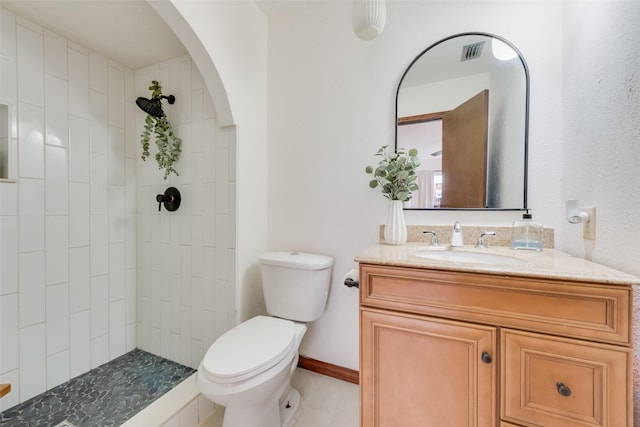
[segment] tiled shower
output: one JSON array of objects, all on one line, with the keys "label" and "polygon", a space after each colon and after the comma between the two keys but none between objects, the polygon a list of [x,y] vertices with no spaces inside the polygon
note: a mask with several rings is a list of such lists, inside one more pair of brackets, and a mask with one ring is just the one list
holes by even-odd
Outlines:
[{"label": "tiled shower", "polygon": [[[235,127],[221,128],[216,122],[214,104],[196,67],[187,55],[137,70],[130,69],[82,46],[82,41],[72,41],[1,8],[0,37],[0,104],[7,105],[10,119],[9,138],[4,141],[8,154],[8,179],[0,181],[0,383],[12,383],[12,392],[0,400],[0,411],[13,406],[137,347],[194,368],[215,338],[235,323]],[[165,94],[174,94],[177,103],[164,107],[177,135],[183,139],[181,158],[176,168],[181,174],[164,181],[153,159],[141,161],[139,137],[145,115],[133,104],[136,96],[151,96],[147,88],[153,78],[161,81]],[[182,203],[178,212],[159,211],[155,197],[171,185],[182,192]]]}]

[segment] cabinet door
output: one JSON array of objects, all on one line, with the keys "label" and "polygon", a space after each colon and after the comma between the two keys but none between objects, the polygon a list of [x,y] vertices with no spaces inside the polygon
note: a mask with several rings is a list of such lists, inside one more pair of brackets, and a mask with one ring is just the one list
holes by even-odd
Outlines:
[{"label": "cabinet door", "polygon": [[551,427],[615,427],[632,425],[631,410],[631,350],[626,348],[503,329],[501,333],[502,387],[502,417],[507,420],[528,425]]},{"label": "cabinet door", "polygon": [[409,426],[440,427],[495,427],[496,423],[496,328],[440,319],[368,309],[361,309],[361,358],[360,363],[361,405],[361,426],[366,427],[388,427]]}]

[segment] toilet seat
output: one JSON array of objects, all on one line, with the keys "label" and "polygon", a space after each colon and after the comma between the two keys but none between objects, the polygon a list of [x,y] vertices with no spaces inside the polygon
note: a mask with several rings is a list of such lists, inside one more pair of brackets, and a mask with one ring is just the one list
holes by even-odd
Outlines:
[{"label": "toilet seat", "polygon": [[243,380],[258,375],[280,362],[296,348],[294,321],[264,316],[257,316],[244,322],[228,331],[215,341],[208,350],[201,363],[201,373],[211,381],[221,383],[231,383]]}]

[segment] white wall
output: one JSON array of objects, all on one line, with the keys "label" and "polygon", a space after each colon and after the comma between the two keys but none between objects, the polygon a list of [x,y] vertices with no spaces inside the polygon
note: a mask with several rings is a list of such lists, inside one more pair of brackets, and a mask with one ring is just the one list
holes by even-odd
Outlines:
[{"label": "white wall", "polygon": [[267,115],[267,20],[261,10],[252,1],[218,1],[198,2],[178,0],[149,3],[174,30],[193,58],[195,64],[202,70],[203,78],[212,95],[220,92],[219,83],[223,85],[226,98],[213,96],[221,126],[237,125],[236,178],[236,199],[230,202],[236,205],[237,254],[233,280],[237,283],[237,320],[244,320],[264,310],[258,264],[259,255],[267,251]]},{"label": "white wall", "polygon": [[[375,162],[374,154],[380,146],[394,143],[395,94],[402,73],[417,54],[431,44],[449,35],[469,31],[484,31],[502,36],[517,46],[526,58],[532,75],[530,173],[530,204],[536,219],[552,227],[560,226],[562,209],[560,149],[561,131],[561,35],[561,4],[552,2],[429,2],[388,1],[387,22],[383,34],[373,42],[360,41],[351,31],[350,2],[306,2],[304,8],[287,9],[269,20],[269,248],[274,249],[295,249],[331,255],[336,258],[329,301],[325,315],[311,326],[302,344],[302,355],[358,370],[358,291],[342,286],[343,275],[356,265],[353,257],[378,240],[378,227],[386,218],[387,202],[380,193],[369,189],[364,167]],[[458,219],[464,224],[508,224],[519,217],[519,213],[435,212],[412,212],[406,215],[409,224],[451,224]]]},{"label": "white wall", "polygon": [[14,136],[18,143],[15,182],[0,182],[0,235],[1,249],[0,286],[0,383],[12,383],[12,392],[0,401],[0,410],[14,405],[135,348],[135,151],[130,149],[128,134],[133,127],[132,100],[133,72],[119,64],[2,9],[1,38],[2,83],[0,87],[0,103],[10,105],[14,112]]},{"label": "white wall", "polygon": [[[165,95],[175,95],[176,101],[174,105],[163,102],[164,110],[177,135],[182,138],[182,151],[176,166],[179,176],[172,174],[165,180],[154,159],[156,148],[152,141],[149,160],[136,162],[136,193],[140,196],[130,201],[137,204],[137,258],[134,262],[138,268],[137,307],[137,342],[139,348],[196,369],[209,346],[220,335],[236,322],[236,289],[232,273],[235,269],[235,162],[236,144],[234,127],[221,128],[218,124],[213,102],[200,73],[188,55],[135,71],[135,95],[127,100],[132,103],[137,96],[150,97],[149,85],[152,80],[160,80]],[[163,207],[159,212],[156,196],[172,186],[180,191],[182,199],[178,211],[170,212]],[[135,134],[131,137],[136,159],[141,157],[139,138],[146,114],[135,107]]]},{"label": "white wall", "polygon": [[640,31],[637,26],[640,15],[640,3],[632,1],[571,3],[565,5],[564,36],[563,122],[563,196],[567,199],[579,199],[582,206],[597,206],[597,239],[594,245],[581,239],[582,228],[562,222],[566,237],[561,243],[562,248],[574,254],[588,257],[607,265],[640,275],[637,250],[640,246],[640,223],[637,219],[640,213],[640,146],[637,141],[640,136],[640,76],[637,71],[640,67],[640,61],[634,48],[640,41]]},{"label": "white wall", "polygon": [[[565,5],[563,44],[564,67],[563,80],[563,199],[580,199],[582,206],[597,206],[597,236],[595,242],[582,240],[582,227],[561,222],[564,237],[560,242],[560,248],[570,253],[640,276],[640,262],[638,256],[640,248],[640,176],[639,172],[640,158],[640,59],[637,54],[637,47],[640,42],[640,3],[634,1],[602,2],[570,2]],[[634,305],[634,378],[635,426],[640,424],[640,301],[637,287]]]},{"label": "white wall", "polygon": [[[492,82],[489,97],[489,108],[490,120],[488,132],[489,147],[488,158],[487,194],[487,206],[503,208],[509,208],[523,206],[523,185],[525,177],[524,171],[521,165],[525,158],[523,144],[513,143],[522,141],[523,135],[521,130],[525,128],[526,106],[521,94],[526,93],[525,69],[517,57],[509,61],[498,61],[496,73],[492,73]],[[500,127],[491,125],[500,122]]]},{"label": "white wall", "polygon": [[468,100],[470,98],[483,90],[488,89],[493,95],[491,72],[475,74],[463,77],[459,77],[423,85],[404,87],[398,92],[398,97],[401,101],[398,106],[398,117],[410,116],[424,114],[428,112],[442,112],[452,110]]}]

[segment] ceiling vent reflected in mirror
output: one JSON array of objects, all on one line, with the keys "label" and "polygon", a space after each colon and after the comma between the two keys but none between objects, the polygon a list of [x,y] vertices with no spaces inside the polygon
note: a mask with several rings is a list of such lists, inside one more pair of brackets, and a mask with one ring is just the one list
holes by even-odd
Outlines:
[{"label": "ceiling vent reflected in mirror", "polygon": [[461,61],[462,62],[469,60],[476,59],[481,56],[485,41],[481,42],[475,43],[463,46],[462,50]]}]

